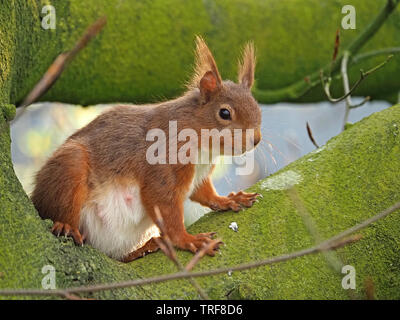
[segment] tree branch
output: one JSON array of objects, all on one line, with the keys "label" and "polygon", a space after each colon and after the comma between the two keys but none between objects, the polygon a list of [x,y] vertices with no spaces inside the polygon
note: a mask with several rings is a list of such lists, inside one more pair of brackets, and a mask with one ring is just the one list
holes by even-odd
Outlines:
[{"label": "tree branch", "polygon": [[246,270],[290,260],[304,256],[330,250],[334,250],[355,242],[360,239],[360,235],[351,236],[352,234],[365,228],[371,224],[379,220],[400,209],[400,201],[389,208],[358,224],[312,247],[287,254],[258,261],[246,263],[234,266],[189,273],[187,271],[153,277],[145,279],[138,279],[115,283],[102,284],[63,289],[46,290],[40,289],[16,289],[0,290],[0,296],[22,296],[27,295],[50,296],[58,296],[65,297],[69,294],[75,294],[101,291],[125,288],[129,287],[140,286],[162,282],[193,277],[201,277],[222,274],[230,272]]},{"label": "tree branch", "polygon": [[[253,90],[253,94],[258,101],[264,103],[274,103],[284,101],[292,101],[302,96],[314,87],[318,85],[320,77],[320,71],[315,71],[314,73],[286,87],[273,90],[266,90],[255,88]],[[400,2],[400,0],[387,0],[387,3],[373,20],[350,45],[346,49],[353,56],[362,48],[369,39],[373,37]],[[323,73],[327,73],[331,71],[334,74],[338,73],[340,68],[343,54],[332,63],[327,64],[322,70]],[[368,57],[364,57],[361,59],[365,59]]]},{"label": "tree branch", "polygon": [[[366,72],[360,69],[360,77],[350,90],[349,88],[347,72],[348,56],[349,58],[350,52],[345,50],[345,55],[342,60],[341,67],[341,72],[345,87],[345,94],[338,98],[334,98],[331,96],[330,89],[332,78],[328,76],[328,80],[325,82],[323,70],[321,70],[320,75],[321,83],[323,87],[325,93],[329,101],[333,103],[337,103],[346,99],[350,97],[350,95],[354,92],[364,79],[368,77],[369,75],[383,67],[393,56],[393,55],[388,56],[387,59],[378,65],[371,69]],[[347,100],[350,101],[351,106],[351,100]]]},{"label": "tree branch", "polygon": [[349,62],[350,65],[358,64],[362,61],[378,56],[383,55],[394,55],[400,53],[400,47],[388,47],[390,48],[385,48],[371,51],[353,56]]},{"label": "tree branch", "polygon": [[26,97],[22,103],[16,108],[20,108],[16,116],[13,120],[14,123],[25,112],[27,107],[36,101],[51,88],[60,76],[66,67],[82,49],[86,47],[89,41],[99,33],[106,24],[106,17],[102,17],[87,28],[84,34],[70,51],[64,52],[58,55],[54,61],[47,70],[43,76]]}]

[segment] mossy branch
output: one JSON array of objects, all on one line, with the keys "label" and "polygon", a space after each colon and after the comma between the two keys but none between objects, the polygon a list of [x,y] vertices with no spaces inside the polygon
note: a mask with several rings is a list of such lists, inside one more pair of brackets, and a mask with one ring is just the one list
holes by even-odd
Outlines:
[{"label": "mossy branch", "polygon": [[76,294],[109,290],[138,286],[180,279],[192,279],[196,277],[202,277],[216,275],[236,271],[241,271],[291,260],[307,255],[338,249],[355,242],[361,239],[361,236],[357,234],[352,236],[350,235],[367,227],[377,221],[400,209],[400,201],[385,210],[366,220],[312,247],[276,257],[266,259],[258,261],[246,263],[234,266],[197,272],[189,272],[187,268],[180,272],[144,279],[139,279],[115,283],[111,283],[88,286],[83,286],[74,288],[45,290],[35,289],[0,290],[0,296],[24,296],[28,295],[49,296],[58,296],[69,299],[71,296],[77,299]]},{"label": "mossy branch", "polygon": [[105,25],[107,20],[105,16],[99,19],[87,28],[85,32],[72,49],[66,52],[60,53],[49,67],[38,83],[34,87],[25,98],[23,102],[18,106],[19,110],[13,121],[17,121],[26,110],[27,107],[36,101],[50,89],[61,75],[64,70],[67,66],[76,56],[82,49],[86,47],[90,40],[100,32]]},{"label": "mossy branch", "polygon": [[[285,101],[292,101],[297,99],[306,94],[310,90],[318,85],[320,81],[320,73],[328,73],[337,74],[340,70],[343,54],[332,63],[329,63],[319,71],[317,71],[286,87],[274,90],[266,90],[255,88],[253,89],[253,93],[257,100],[262,103],[273,103]],[[346,50],[353,56],[372,38],[381,27],[400,2],[400,0],[388,0],[386,4],[379,13],[373,20],[361,33],[357,38],[350,43]],[[381,54],[381,50],[361,55],[352,59],[348,65],[349,67],[356,62]],[[383,50],[387,51],[394,48],[384,49]],[[397,47],[396,50],[392,51],[394,53],[398,52]]]},{"label": "mossy branch", "polygon": [[[154,208],[156,215],[156,223],[158,227],[161,232],[161,238],[155,238],[157,243],[166,256],[171,260],[178,269],[180,271],[184,273],[189,272],[204,254],[205,247],[196,254],[189,264],[185,268],[178,259],[176,251],[172,243],[167,234],[162,216],[158,206],[155,206]],[[194,278],[190,277],[189,276],[188,280],[198,293],[200,297],[204,300],[209,300],[208,296]]]}]

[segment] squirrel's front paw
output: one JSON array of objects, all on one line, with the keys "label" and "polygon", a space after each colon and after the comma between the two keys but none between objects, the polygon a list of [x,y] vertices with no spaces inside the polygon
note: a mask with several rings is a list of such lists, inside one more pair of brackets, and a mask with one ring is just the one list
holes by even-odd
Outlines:
[{"label": "squirrel's front paw", "polygon": [[220,197],[216,200],[218,201],[214,201],[208,205],[214,211],[221,211],[232,210],[236,212],[240,211],[242,208],[240,205],[233,200],[228,198],[229,197]]},{"label": "squirrel's front paw", "polygon": [[62,235],[66,237],[72,237],[76,245],[80,245],[82,246],[85,239],[82,236],[77,228],[72,228],[69,224],[56,221],[53,225],[51,232],[58,237],[58,236]]},{"label": "squirrel's front paw", "polygon": [[232,192],[228,195],[228,198],[234,201],[238,204],[245,207],[250,207],[257,201],[257,197],[259,197],[262,195],[258,193],[248,193],[241,191],[240,191],[236,193]]},{"label": "squirrel's front paw", "polygon": [[262,195],[255,193],[247,193],[240,191],[237,193],[232,192],[226,197],[220,197],[214,202],[210,204],[210,208],[215,211],[219,211],[232,210],[236,212],[241,210],[244,207],[250,207],[256,202],[257,198]]}]

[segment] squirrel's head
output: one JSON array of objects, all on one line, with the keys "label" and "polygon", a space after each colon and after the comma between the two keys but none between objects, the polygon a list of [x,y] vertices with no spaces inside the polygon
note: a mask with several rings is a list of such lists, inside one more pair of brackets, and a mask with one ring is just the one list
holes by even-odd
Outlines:
[{"label": "squirrel's head", "polygon": [[[193,116],[196,122],[201,123],[201,129],[206,129],[210,130],[215,129],[226,132],[231,131],[231,139],[227,139],[225,134],[220,139],[220,149],[223,154],[223,148],[231,147],[232,154],[241,154],[254,148],[261,140],[261,111],[259,106],[251,93],[251,88],[254,82],[254,75],[256,60],[254,47],[253,43],[248,43],[245,47],[241,59],[239,60],[238,83],[222,80],[215,61],[211,53],[204,40],[199,35],[196,39],[196,58],[195,73],[189,85],[189,88],[199,90],[200,94],[199,104]],[[226,143],[229,140],[229,147]],[[237,148],[239,143],[241,148]]]}]

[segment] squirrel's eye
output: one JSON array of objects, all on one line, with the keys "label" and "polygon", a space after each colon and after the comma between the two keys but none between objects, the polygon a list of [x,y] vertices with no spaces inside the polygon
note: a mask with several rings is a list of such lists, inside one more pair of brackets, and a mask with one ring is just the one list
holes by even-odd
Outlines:
[{"label": "squirrel's eye", "polygon": [[231,115],[229,110],[224,108],[222,108],[221,110],[220,108],[219,114],[221,118],[225,120],[229,120],[231,119]]}]

